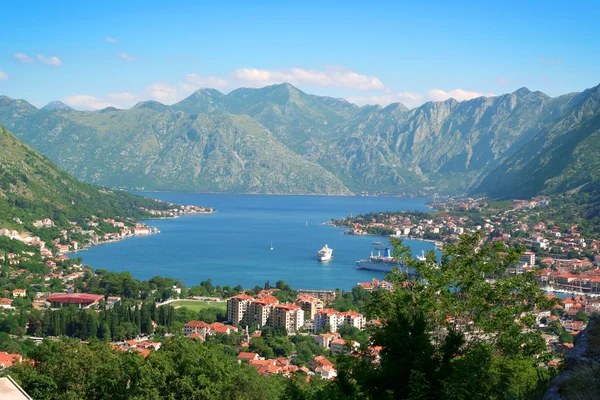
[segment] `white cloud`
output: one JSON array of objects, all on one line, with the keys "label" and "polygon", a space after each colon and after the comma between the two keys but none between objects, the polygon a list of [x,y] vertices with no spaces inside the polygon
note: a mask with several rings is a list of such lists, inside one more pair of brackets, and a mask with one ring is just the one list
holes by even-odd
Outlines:
[{"label": "white cloud", "polygon": [[124,92],[122,93],[110,93],[106,95],[107,98],[124,107],[132,106],[133,105],[137,102],[137,96],[134,94],[128,92]]},{"label": "white cloud", "polygon": [[494,93],[488,93],[486,94],[477,92],[469,91],[463,89],[457,88],[458,89],[451,90],[447,92],[443,90],[439,89],[433,89],[428,91],[426,95],[426,99],[433,101],[443,101],[448,99],[453,98],[459,101],[469,100],[475,98],[485,96],[494,96]]},{"label": "white cloud", "polygon": [[34,61],[32,58],[22,53],[17,53],[13,55],[15,58],[24,63],[33,63]]},{"label": "white cloud", "polygon": [[48,65],[56,66],[60,66],[62,63],[62,61],[56,56],[46,57],[42,55],[38,55],[38,58],[43,62]]},{"label": "white cloud", "polygon": [[297,85],[304,84],[312,86],[348,88],[364,91],[371,90],[384,89],[384,85],[378,78],[364,75],[348,70],[330,67],[323,70],[295,68],[275,70],[244,68],[236,70],[234,74],[237,79],[243,84],[262,87],[263,86],[286,82]]},{"label": "white cloud", "polygon": [[8,80],[8,76],[5,72],[1,71],[0,72],[0,80]]},{"label": "white cloud", "polygon": [[201,87],[218,88],[225,88],[228,84],[227,80],[216,76],[210,76],[204,77],[197,74],[187,74],[185,77],[188,82],[186,83],[180,83],[180,86],[185,90],[192,91],[196,90]]},{"label": "white cloud", "polygon": [[364,96],[348,97],[347,100],[353,103],[361,105],[372,104],[377,104],[385,106],[394,103],[398,102],[410,108],[420,106],[423,102],[424,96],[418,93],[405,91],[397,92],[386,90],[384,94],[376,94],[368,96]]},{"label": "white cloud", "polygon": [[105,40],[108,42],[113,43],[117,43],[118,41],[117,39],[110,37],[105,37]]},{"label": "white cloud", "polygon": [[136,58],[129,55],[125,53],[121,52],[118,53],[118,54],[120,58],[121,58],[129,62],[133,62],[138,60]]},{"label": "white cloud", "polygon": [[62,101],[72,107],[75,108],[87,110],[93,110],[102,109],[108,107],[117,107],[117,105],[113,103],[104,100],[93,96],[87,95],[77,95],[64,98]]},{"label": "white cloud", "polygon": [[181,95],[176,87],[168,84],[160,83],[152,84],[146,87],[145,94],[151,97],[151,99],[167,104],[173,104],[181,99]]}]

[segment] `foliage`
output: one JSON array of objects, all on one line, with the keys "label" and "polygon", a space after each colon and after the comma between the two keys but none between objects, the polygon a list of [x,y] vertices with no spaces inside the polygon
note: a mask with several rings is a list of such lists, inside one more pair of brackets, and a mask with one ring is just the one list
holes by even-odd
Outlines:
[{"label": "foliage", "polygon": [[410,256],[410,250],[399,240],[393,240],[394,256],[402,259],[419,273],[420,279],[414,280],[399,271],[389,276],[395,285],[395,291],[377,291],[369,305],[370,314],[384,321],[382,327],[371,327],[371,345],[382,346],[380,363],[373,364],[366,349],[363,358],[349,357],[341,360],[339,379],[340,387],[348,397],[426,399],[458,399],[466,397],[476,399],[530,398],[537,395],[549,377],[536,365],[547,357],[545,343],[540,334],[529,329],[534,321],[521,316],[536,309],[549,308],[551,304],[541,293],[531,275],[511,276],[506,274],[506,269],[518,259],[520,253],[514,249],[505,249],[498,244],[482,246],[481,234],[477,233],[472,236],[463,236],[459,242],[445,247],[440,266],[436,264],[435,254],[429,252],[426,261],[415,261]]}]

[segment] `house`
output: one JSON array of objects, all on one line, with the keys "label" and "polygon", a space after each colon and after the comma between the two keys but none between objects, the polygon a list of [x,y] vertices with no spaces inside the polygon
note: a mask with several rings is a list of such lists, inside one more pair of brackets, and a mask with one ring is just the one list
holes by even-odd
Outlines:
[{"label": "house", "polygon": [[328,348],[329,348],[332,341],[340,337],[339,333],[335,332],[331,332],[333,333],[325,333],[313,336],[316,345],[323,347]]},{"label": "house", "polygon": [[12,296],[15,297],[25,297],[27,292],[26,289],[14,289],[12,292]]},{"label": "house", "polygon": [[320,375],[324,379],[330,380],[335,378],[337,376],[337,372],[332,362],[327,359],[323,356],[315,356],[313,360],[310,363],[313,370],[316,375]]},{"label": "house", "polygon": [[106,300],[106,302],[107,308],[111,309],[115,306],[114,305],[121,301],[121,298],[118,296],[108,296]]},{"label": "house", "polygon": [[339,338],[331,341],[330,347],[332,354],[349,354],[360,347],[359,343],[355,341],[347,341],[344,339]]},{"label": "house", "polygon": [[237,357],[238,361],[244,361],[259,360],[260,358],[258,353],[246,352],[240,352]]},{"label": "house", "polygon": [[0,369],[8,368],[12,366],[14,363],[18,362],[22,362],[22,355],[18,354],[14,354],[5,352],[0,352]]}]

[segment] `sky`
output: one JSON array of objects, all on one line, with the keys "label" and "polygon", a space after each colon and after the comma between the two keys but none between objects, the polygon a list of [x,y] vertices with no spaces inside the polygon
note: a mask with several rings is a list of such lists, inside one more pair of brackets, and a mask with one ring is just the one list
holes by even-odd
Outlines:
[{"label": "sky", "polygon": [[258,87],[287,82],[309,93],[343,98],[360,105],[400,102],[409,107],[453,97],[458,100],[509,93],[523,86],[554,96],[585,89],[600,84],[600,1],[422,1],[358,1],[246,2],[163,1],[23,1],[3,0],[0,28],[0,95],[25,99],[39,107],[53,100],[60,100],[77,109],[97,109],[113,106],[126,109],[143,100],[155,100],[168,104],[176,103],[201,87],[211,87],[226,93],[239,87]]}]

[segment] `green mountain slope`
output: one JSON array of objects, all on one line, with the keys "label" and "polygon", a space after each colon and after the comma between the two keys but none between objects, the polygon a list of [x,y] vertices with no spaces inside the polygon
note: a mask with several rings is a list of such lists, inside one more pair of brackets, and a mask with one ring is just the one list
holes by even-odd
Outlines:
[{"label": "green mountain slope", "polygon": [[149,215],[139,210],[139,206],[155,209],[163,209],[167,205],[146,198],[119,191],[112,191],[78,181],[59,169],[46,158],[41,156],[6,130],[0,126],[0,228],[18,227],[15,218],[20,219],[26,227],[34,220],[51,218],[59,225],[61,221],[68,225],[65,219],[81,223],[92,215],[103,216],[109,218],[118,217],[143,217]]},{"label": "green mountain slope", "polygon": [[551,121],[531,140],[486,177],[476,191],[498,197],[524,197],[540,194],[560,193],[576,189],[597,190],[600,180],[600,85],[578,94],[564,97],[566,113]]}]

